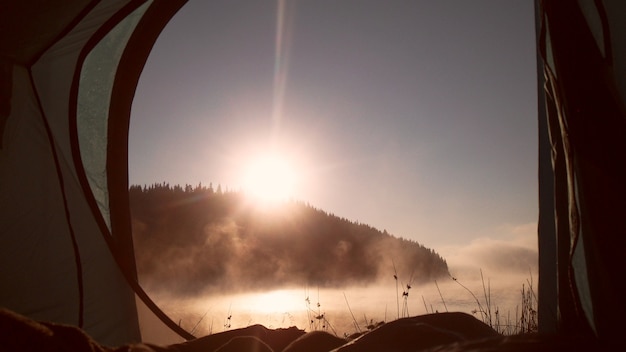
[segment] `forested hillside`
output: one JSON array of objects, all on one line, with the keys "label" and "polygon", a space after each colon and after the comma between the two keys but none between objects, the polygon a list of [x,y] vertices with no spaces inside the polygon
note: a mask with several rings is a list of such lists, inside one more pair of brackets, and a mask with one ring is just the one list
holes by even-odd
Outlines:
[{"label": "forested hillside", "polygon": [[338,217],[300,202],[289,202],[283,205],[263,208],[254,205],[240,192],[225,192],[218,188],[199,186],[172,187],[167,184],[156,184],[148,187],[134,186],[130,187],[130,200],[136,257],[140,281],[152,289],[166,289],[173,293],[191,295],[204,292],[313,286],[326,287],[341,287],[370,284],[382,278],[393,282],[394,273],[398,275],[402,284],[430,281],[449,274],[446,261],[435,252],[414,241],[398,238],[370,226]]}]

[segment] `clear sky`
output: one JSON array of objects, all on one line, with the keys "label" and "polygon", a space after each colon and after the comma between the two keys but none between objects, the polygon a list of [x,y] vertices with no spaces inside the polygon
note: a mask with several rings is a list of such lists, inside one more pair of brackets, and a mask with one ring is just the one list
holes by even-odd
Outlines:
[{"label": "clear sky", "polygon": [[242,171],[256,154],[270,149],[286,158],[295,172],[293,196],[338,216],[365,223],[398,236],[413,239],[429,247],[452,254],[451,247],[491,243],[533,242],[537,216],[537,111],[533,0],[383,1],[353,0],[243,1],[190,1],[172,20],[158,40],[144,70],[133,105],[130,134],[130,183],[209,184],[235,189],[242,188]]}]

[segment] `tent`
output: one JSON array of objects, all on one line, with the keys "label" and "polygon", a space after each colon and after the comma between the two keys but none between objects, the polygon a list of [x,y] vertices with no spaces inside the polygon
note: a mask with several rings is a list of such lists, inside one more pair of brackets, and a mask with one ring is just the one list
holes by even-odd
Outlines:
[{"label": "tent", "polygon": [[[102,344],[114,346],[142,340],[141,332],[148,326],[140,321],[138,312],[147,308],[172,330],[187,339],[194,338],[157,309],[137,282],[128,205],[127,139],[131,103],[141,70],[159,33],[185,0],[70,0],[57,4],[39,0],[23,2],[11,1],[0,4],[0,212],[0,305],[34,319],[77,325]],[[548,333],[585,334],[607,340],[619,334],[621,325],[612,323],[626,314],[622,281],[626,260],[626,223],[622,220],[626,210],[626,108],[626,36],[625,5],[621,0],[536,1],[539,110],[539,240],[540,262],[539,315],[540,331]]]},{"label": "tent", "polygon": [[114,346],[141,340],[136,301],[149,306],[185,338],[192,338],[156,308],[137,284],[129,217],[127,173],[127,140],[131,103],[139,76],[151,47],[161,30],[185,1],[175,0],[111,0],[103,1],[77,0],[60,2],[37,1],[12,1],[0,5],[0,64],[1,69],[0,132],[0,207],[2,214],[0,225],[0,305],[35,319],[53,321],[79,326],[101,343]]},{"label": "tent", "polygon": [[538,63],[539,119],[539,200],[540,204],[539,225],[539,317],[540,331],[592,335],[604,340],[619,338],[623,324],[615,323],[626,315],[626,303],[623,299],[623,277],[626,266],[626,223],[623,219],[626,212],[626,107],[626,3],[616,0],[590,1],[539,1],[537,8],[537,49],[541,59]]}]

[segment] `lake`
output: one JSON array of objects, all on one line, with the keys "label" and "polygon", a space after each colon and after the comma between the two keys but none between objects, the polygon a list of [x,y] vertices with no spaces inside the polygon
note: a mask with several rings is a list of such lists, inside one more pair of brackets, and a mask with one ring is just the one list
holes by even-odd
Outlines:
[{"label": "lake", "polygon": [[[535,294],[537,289],[536,276],[516,274],[489,276],[485,273],[482,280],[479,275],[472,278],[455,281],[451,278],[426,284],[414,285],[407,291],[406,284],[399,279],[397,287],[393,276],[387,282],[374,285],[331,289],[314,287],[284,288],[262,292],[235,293],[218,295],[212,294],[189,298],[173,297],[164,292],[152,293],[152,297],[173,320],[197,337],[260,323],[269,328],[284,328],[296,326],[307,331],[324,330],[339,336],[346,336],[356,332],[367,330],[367,326],[380,322],[387,322],[401,317],[448,311],[458,311],[472,314],[481,321],[486,319],[479,311],[491,312],[492,323],[496,325],[496,313],[499,319],[500,328],[518,321],[522,307],[522,287],[528,288],[531,283]],[[142,333],[145,341],[157,343],[178,342],[182,340],[161,329],[147,327]],[[140,319],[145,316],[140,308]],[[150,326],[143,320],[143,326]]]}]

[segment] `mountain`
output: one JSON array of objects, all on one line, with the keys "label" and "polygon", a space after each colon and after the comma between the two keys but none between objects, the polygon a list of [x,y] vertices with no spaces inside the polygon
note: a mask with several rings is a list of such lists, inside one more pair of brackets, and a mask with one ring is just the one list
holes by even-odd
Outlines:
[{"label": "mountain", "polygon": [[132,186],[129,191],[135,249],[139,278],[142,284],[153,289],[165,289],[173,293],[191,295],[207,292],[314,286],[323,287],[345,287],[349,285],[368,285],[382,278],[389,280],[398,275],[401,285],[431,281],[448,274],[447,262],[434,251],[414,241],[396,237],[367,225],[338,217],[301,202],[292,202],[265,208],[253,205],[243,193],[215,190],[211,187],[171,186],[167,184],[155,184],[148,187]]}]

